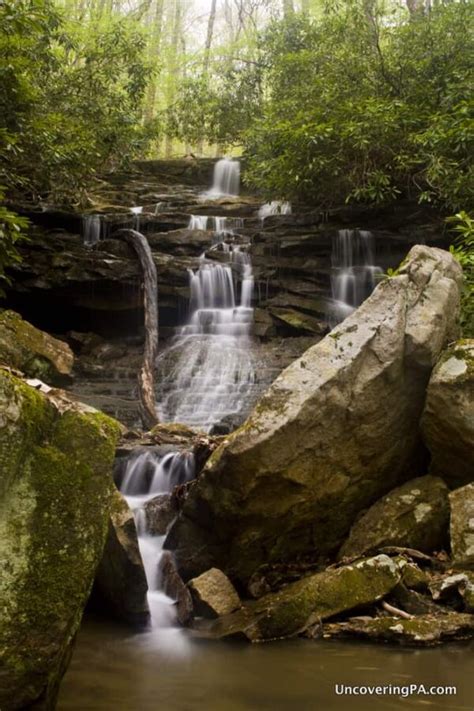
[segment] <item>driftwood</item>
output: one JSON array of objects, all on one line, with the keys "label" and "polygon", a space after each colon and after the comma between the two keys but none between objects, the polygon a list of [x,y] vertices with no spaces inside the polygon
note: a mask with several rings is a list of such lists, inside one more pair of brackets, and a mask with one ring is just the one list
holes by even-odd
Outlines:
[{"label": "driftwood", "polygon": [[121,229],[118,233],[135,251],[139,260],[143,276],[144,302],[144,317],[145,339],[143,363],[138,375],[139,407],[140,415],[145,429],[152,429],[159,421],[156,406],[156,399],[154,383],[154,375],[155,365],[158,349],[158,288],[156,267],[154,263],[151,250],[147,240],[140,232],[132,229]]}]

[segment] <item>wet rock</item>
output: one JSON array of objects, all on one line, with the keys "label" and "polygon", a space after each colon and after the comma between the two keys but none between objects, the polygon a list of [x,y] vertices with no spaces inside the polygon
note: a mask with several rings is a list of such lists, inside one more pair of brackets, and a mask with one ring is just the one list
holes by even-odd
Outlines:
[{"label": "wet rock", "polygon": [[165,593],[176,602],[178,620],[180,624],[185,625],[189,623],[193,615],[193,607],[192,598],[189,590],[182,580],[176,568],[171,552],[165,551],[162,556],[159,566],[159,574],[161,582],[161,587]]},{"label": "wet rock", "polygon": [[112,612],[118,619],[133,623],[142,624],[146,623],[149,617],[149,612],[147,600],[147,582],[142,560],[139,549],[136,529],[133,514],[120,492],[114,491],[108,535],[102,558],[96,574],[96,586],[102,598]]},{"label": "wet rock", "polygon": [[178,505],[176,499],[169,494],[160,494],[153,498],[148,500],[143,507],[145,512],[146,520],[146,530],[151,535],[165,535],[171,523],[177,515],[178,509]]},{"label": "wet rock", "polygon": [[474,615],[453,612],[448,612],[442,615],[427,614],[409,620],[396,617],[362,618],[354,618],[342,623],[325,625],[323,629],[323,635],[327,637],[340,636],[353,636],[370,640],[414,646],[431,646],[445,642],[472,638],[474,631]]},{"label": "wet rock", "polygon": [[292,333],[299,334],[310,334],[321,335],[327,331],[327,324],[325,320],[320,320],[304,313],[293,309],[286,308],[270,307],[269,314],[289,328]]},{"label": "wet rock", "polygon": [[457,487],[474,481],[474,339],[465,339],[457,342],[443,353],[433,371],[428,388],[426,404],[422,420],[422,431],[424,439],[432,455],[431,472],[440,476],[451,486]]},{"label": "wet rock", "polygon": [[287,586],[278,592],[266,595],[255,602],[247,603],[238,611],[218,619],[206,627],[201,627],[201,633],[214,638],[233,636],[243,636],[252,641],[259,641],[293,636],[300,633],[318,621],[371,603],[384,597],[398,584],[400,577],[397,565],[387,556],[381,555],[373,558],[365,559],[353,564],[336,569],[331,569],[309,576]]},{"label": "wet rock", "polygon": [[457,608],[462,598],[464,608],[469,612],[474,612],[474,573],[470,572],[458,572],[452,571],[446,575],[435,577],[430,583],[429,587],[434,600],[444,602]]},{"label": "wet rock", "polygon": [[429,578],[427,574],[417,565],[411,561],[408,561],[402,557],[396,561],[401,572],[403,584],[409,589],[418,590],[424,590],[428,587]]},{"label": "wet rock", "polygon": [[21,318],[21,316],[13,311],[0,311],[0,362],[22,371],[31,378],[39,378],[51,384],[61,384],[70,380],[74,359],[72,351],[66,343],[40,330]]},{"label": "wet rock", "polygon": [[474,483],[471,483],[450,493],[449,498],[451,510],[450,527],[450,531],[451,549],[453,561],[456,566],[462,568],[474,568]]},{"label": "wet rock", "polygon": [[339,557],[352,557],[362,555],[370,551],[378,550],[385,546],[398,546],[411,547],[428,553],[439,549],[446,543],[449,520],[448,488],[440,478],[428,476],[412,480],[393,490],[378,501],[353,525],[348,538],[340,550]]},{"label": "wet rock", "polygon": [[182,511],[170,532],[166,545],[175,550],[179,569],[186,580],[216,566],[245,584],[260,564],[291,560],[303,554],[322,559],[339,548],[358,513],[420,468],[418,427],[430,372],[445,344],[456,335],[462,273],[458,263],[448,252],[419,246],[412,248],[398,275],[381,283],[359,309],[279,375],[243,426],[229,436],[214,452],[186,500]]},{"label": "wet rock", "polygon": [[193,600],[196,615],[209,618],[213,618],[228,614],[233,612],[241,607],[241,602],[239,596],[234,587],[226,575],[219,570],[214,568],[207,571],[198,577],[188,582],[188,584]]},{"label": "wet rock", "polygon": [[0,707],[4,709],[17,708],[53,708],[60,680],[68,664],[74,640],[102,553],[107,534],[113,486],[111,473],[119,427],[112,419],[69,400],[57,389],[46,395],[0,369],[0,557],[2,564],[0,587],[0,662],[2,669],[0,680]]},{"label": "wet rock", "polygon": [[432,599],[428,594],[424,594],[408,588],[402,582],[396,586],[389,597],[388,601],[393,603],[397,608],[409,614],[417,616],[427,614],[436,614],[445,612],[440,605],[435,604]]}]

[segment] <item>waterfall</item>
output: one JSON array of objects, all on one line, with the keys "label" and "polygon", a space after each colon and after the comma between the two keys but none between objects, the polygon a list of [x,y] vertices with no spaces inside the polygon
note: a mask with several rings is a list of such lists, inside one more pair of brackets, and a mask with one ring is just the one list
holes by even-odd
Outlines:
[{"label": "waterfall", "polygon": [[102,234],[102,216],[97,214],[90,215],[83,215],[82,220],[83,244],[87,247],[93,247],[100,241]]},{"label": "waterfall", "polygon": [[235,217],[219,216],[196,215],[192,214],[189,221],[188,229],[193,230],[212,230],[215,234],[217,241],[221,241],[225,236],[234,235],[236,231],[243,228],[244,224],[242,218]]},{"label": "waterfall", "polygon": [[[254,281],[250,256],[244,247],[223,241],[242,222],[231,218],[208,217],[206,223],[214,226],[216,242],[210,251],[220,249],[225,255],[225,261],[211,261],[203,254],[197,271],[189,270],[190,298],[190,317],[171,344],[158,359],[159,412],[162,420],[183,423],[207,431],[227,417],[238,417],[248,403],[255,380],[255,371],[249,336],[253,320],[252,300]],[[193,215],[189,224],[199,224]]]},{"label": "waterfall", "polygon": [[264,221],[266,217],[279,214],[284,215],[291,214],[292,210],[291,203],[286,201],[272,201],[272,202],[263,204],[260,208],[258,214],[259,218]]},{"label": "waterfall", "polygon": [[210,190],[203,195],[210,197],[229,196],[238,196],[240,185],[240,162],[235,160],[225,158],[218,161],[214,167],[213,180],[213,184]]},{"label": "waterfall", "polygon": [[383,273],[382,269],[375,264],[375,241],[371,232],[358,230],[344,229],[339,231],[333,238],[331,283],[332,295],[334,302],[334,316],[337,321],[344,319],[367,298],[376,286],[378,276]]},{"label": "waterfall", "polygon": [[132,454],[126,464],[125,472],[119,487],[133,512],[137,530],[139,547],[145,571],[148,587],[147,595],[152,627],[160,629],[160,640],[162,640],[163,628],[176,633],[177,625],[176,601],[163,592],[164,587],[161,570],[165,535],[154,535],[149,531],[145,506],[148,501],[160,494],[170,494],[176,486],[191,480],[195,475],[194,454],[186,452],[173,452],[161,457],[151,450],[143,450]]},{"label": "waterfall", "polygon": [[137,231],[141,230],[140,229],[140,225],[141,215],[143,211],[143,206],[136,206],[130,208],[130,212],[134,215],[134,229]]}]

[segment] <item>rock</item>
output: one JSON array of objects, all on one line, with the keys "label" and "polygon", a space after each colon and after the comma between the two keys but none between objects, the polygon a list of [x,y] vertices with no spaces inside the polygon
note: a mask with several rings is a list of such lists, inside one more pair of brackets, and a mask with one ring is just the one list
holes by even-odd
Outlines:
[{"label": "rock", "polygon": [[72,351],[66,343],[51,336],[23,320],[20,315],[12,311],[1,311],[0,316],[0,363],[10,366],[23,372],[30,377],[37,378],[53,384],[60,384],[70,379],[74,358]]},{"label": "rock", "polygon": [[471,639],[474,633],[474,615],[448,612],[442,615],[426,614],[409,620],[396,617],[362,618],[354,618],[344,623],[324,625],[323,636],[329,637],[338,636],[354,636],[364,639],[415,646],[431,646],[449,641]]},{"label": "rock", "polygon": [[456,335],[462,273],[459,264],[448,252],[417,245],[411,250],[397,277],[384,280],[359,309],[317,344],[309,349],[276,378],[243,426],[226,438],[211,456],[196,484],[191,488],[182,511],[168,536],[166,546],[174,550],[180,572],[186,580],[214,566],[244,583],[261,564],[291,560],[302,554],[322,559],[339,548],[358,513],[420,469],[418,426],[430,373],[443,347]]},{"label": "rock", "polygon": [[239,596],[231,582],[223,572],[215,568],[207,571],[198,577],[188,582],[188,584],[193,600],[195,612],[198,616],[213,618],[228,614],[233,612],[241,607],[241,602]]},{"label": "rock", "polygon": [[107,533],[112,490],[112,467],[119,430],[117,423],[102,414],[70,401],[57,390],[46,395],[30,387],[4,370],[0,370],[0,553],[3,568],[0,582],[0,652],[2,671],[0,678],[0,707],[5,710],[32,707],[39,709],[53,709],[59,683],[69,661],[73,643],[101,556]]},{"label": "rock", "polygon": [[339,558],[359,556],[386,546],[401,546],[414,548],[428,553],[442,548],[447,541],[449,518],[448,488],[440,478],[428,476],[412,480],[393,490],[379,500],[353,525],[348,538],[340,550]]},{"label": "rock", "polygon": [[446,612],[442,607],[434,603],[430,596],[408,588],[402,582],[395,587],[390,596],[388,602],[392,602],[397,608],[411,615],[436,614]]},{"label": "rock", "polygon": [[131,623],[144,624],[148,621],[149,613],[147,598],[147,581],[139,548],[136,528],[133,514],[127,503],[119,491],[114,490],[108,535],[102,558],[96,574],[96,585],[101,597],[117,618]]},{"label": "rock", "polygon": [[452,572],[447,575],[437,577],[430,583],[429,588],[432,594],[434,600],[444,602],[458,608],[461,598],[467,612],[474,612],[474,573],[467,571],[465,572]]},{"label": "rock", "polygon": [[254,602],[247,603],[238,611],[218,619],[206,627],[201,627],[201,634],[215,638],[242,635],[252,641],[259,641],[293,636],[302,632],[317,621],[327,619],[343,612],[364,606],[382,598],[396,586],[400,578],[398,567],[388,556],[381,555],[373,558],[364,559],[354,564],[311,575],[287,586],[278,592],[269,594]]},{"label": "rock", "polygon": [[456,342],[442,354],[432,374],[428,388],[425,408],[422,420],[422,434],[432,456],[430,472],[442,477],[451,487],[459,487],[474,480],[474,339],[465,339]]},{"label": "rock", "polygon": [[402,582],[408,589],[419,590],[425,590],[428,585],[429,579],[426,573],[416,564],[402,557],[397,561],[402,577]]},{"label": "rock", "polygon": [[172,555],[169,551],[165,551],[159,563],[159,572],[161,583],[161,587],[165,594],[176,602],[177,610],[177,617],[180,624],[185,625],[189,623],[193,615],[193,605],[190,592],[180,577],[175,565]]},{"label": "rock", "polygon": [[449,498],[451,510],[450,527],[450,531],[451,549],[453,561],[456,566],[462,568],[474,568],[474,483],[471,483],[450,493]]},{"label": "rock", "polygon": [[146,519],[146,530],[151,535],[165,535],[169,526],[176,516],[178,511],[177,501],[169,494],[161,494],[150,499],[144,504],[144,508]]}]

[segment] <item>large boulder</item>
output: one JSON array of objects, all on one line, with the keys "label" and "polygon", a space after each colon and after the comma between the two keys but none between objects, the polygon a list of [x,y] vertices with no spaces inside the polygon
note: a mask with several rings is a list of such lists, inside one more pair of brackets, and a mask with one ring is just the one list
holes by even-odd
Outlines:
[{"label": "large boulder", "polygon": [[474,568],[474,482],[451,492],[449,497],[451,510],[450,527],[451,551],[454,564],[462,568]]},{"label": "large boulder", "polygon": [[96,585],[101,597],[116,617],[132,623],[143,624],[149,619],[149,612],[147,598],[147,581],[139,548],[136,528],[133,514],[127,503],[119,491],[115,490],[113,496],[108,535],[102,558],[96,576]]},{"label": "large boulder", "polygon": [[357,514],[402,481],[416,475],[420,465],[418,459],[420,444],[418,427],[431,370],[445,345],[456,337],[462,274],[459,264],[447,251],[421,246],[413,247],[396,277],[382,281],[365,303],[319,343],[312,347],[277,377],[244,425],[225,440],[213,454],[186,499],[180,516],[172,527],[165,545],[174,549],[181,574],[186,580],[216,566],[244,583],[263,562],[288,561],[302,555],[317,559],[333,553],[342,543]]},{"label": "large boulder", "polygon": [[73,354],[68,344],[36,328],[22,319],[20,315],[13,311],[8,310],[0,312],[0,363],[22,371],[27,375],[33,378],[39,378],[53,384],[62,384],[71,374],[74,359]]},{"label": "large boulder", "polygon": [[449,514],[448,487],[439,477],[426,476],[414,479],[393,490],[379,500],[362,516],[357,520],[351,529],[350,534],[340,551],[339,556],[359,556],[386,546],[398,546],[412,548],[429,553],[443,548],[448,539]]},{"label": "large boulder", "polygon": [[260,641],[294,636],[301,633],[312,625],[341,613],[371,604],[381,599],[393,590],[400,580],[400,573],[397,564],[385,554],[371,558],[363,559],[353,564],[336,569],[330,569],[309,576],[287,586],[278,592],[268,594],[257,601],[246,603],[239,611],[220,617],[211,623],[197,624],[202,634],[212,638],[243,636],[252,641]]},{"label": "large boulder", "polygon": [[195,613],[200,616],[213,618],[228,614],[240,608],[241,604],[239,596],[233,585],[223,572],[214,568],[202,574],[188,583],[191,594],[193,600]]},{"label": "large boulder", "polygon": [[422,420],[422,431],[424,439],[432,455],[431,472],[442,477],[453,487],[459,487],[474,480],[474,339],[458,341],[443,353],[434,369],[428,386],[426,404]]},{"label": "large boulder", "polygon": [[112,468],[119,425],[102,414],[69,401],[56,390],[46,396],[4,370],[0,370],[0,556],[2,571],[0,578],[0,665],[0,706],[4,711],[23,708],[53,709],[59,682],[68,662],[73,643],[101,556],[107,533],[112,490]]}]

